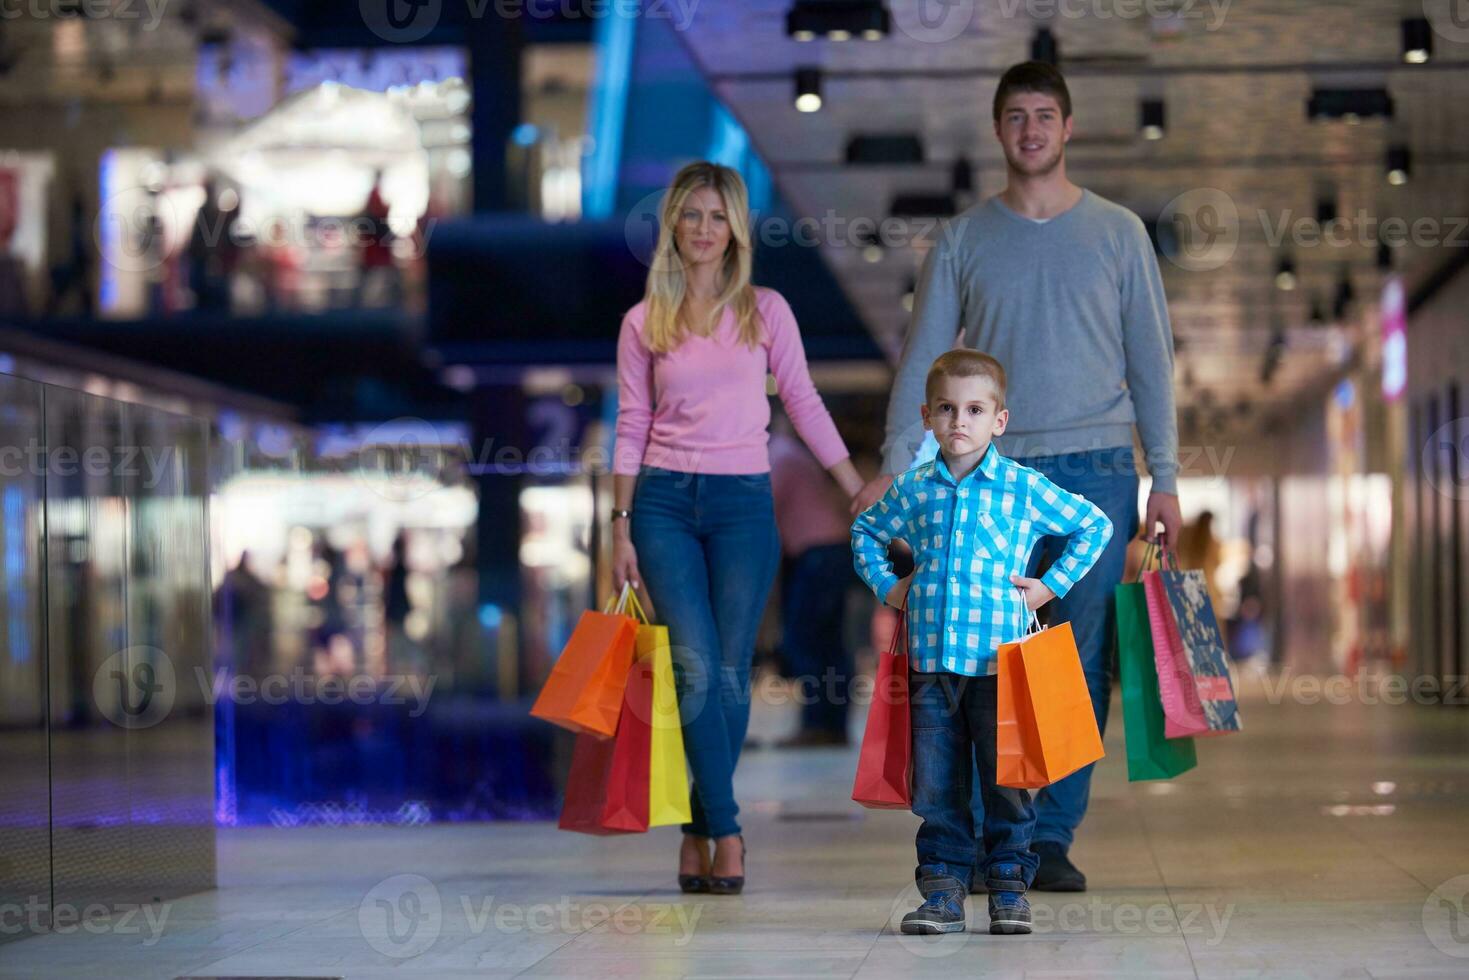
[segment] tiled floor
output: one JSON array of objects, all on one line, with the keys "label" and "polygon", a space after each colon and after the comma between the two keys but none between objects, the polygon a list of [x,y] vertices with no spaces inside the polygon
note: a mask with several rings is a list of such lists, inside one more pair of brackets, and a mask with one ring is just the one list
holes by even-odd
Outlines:
[{"label": "tiled floor", "polygon": [[[678,832],[668,827],[645,836],[599,839],[561,833],[548,824],[441,826],[412,829],[246,829],[221,833],[219,890],[176,901],[124,926],[43,936],[0,945],[0,977],[340,976],[345,977],[904,977],[1469,977],[1469,708],[1303,703],[1255,689],[1245,699],[1246,732],[1200,746],[1201,767],[1170,784],[1127,784],[1120,725],[1114,725],[1075,858],[1091,878],[1091,892],[1072,896],[1033,893],[1038,929],[1031,937],[991,937],[984,930],[984,901],[970,901],[970,933],[927,939],[899,936],[894,924],[913,905],[911,814],[863,811],[848,802],[854,751],[750,752],[738,773],[750,851],[748,891],[739,898],[681,897],[671,881]],[[768,734],[790,722],[782,710],[762,707],[754,730]]]}]

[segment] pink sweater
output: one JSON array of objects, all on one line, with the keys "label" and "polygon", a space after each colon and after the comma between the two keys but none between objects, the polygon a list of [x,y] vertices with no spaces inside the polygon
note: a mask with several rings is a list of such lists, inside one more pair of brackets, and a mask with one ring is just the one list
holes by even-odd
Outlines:
[{"label": "pink sweater", "polygon": [[676,471],[710,474],[756,474],[770,471],[767,445],[770,410],[765,386],[766,372],[773,374],[782,403],[795,428],[824,468],[849,456],[845,446],[810,377],[796,321],[787,301],[774,290],[756,287],[757,307],[764,325],[763,340],[753,351],[740,342],[734,311],[728,307],[711,337],[688,336],[673,352],[654,355],[641,340],[646,303],[640,302],[623,317],[618,346],[619,403],[613,473],[634,476],[643,464]]}]

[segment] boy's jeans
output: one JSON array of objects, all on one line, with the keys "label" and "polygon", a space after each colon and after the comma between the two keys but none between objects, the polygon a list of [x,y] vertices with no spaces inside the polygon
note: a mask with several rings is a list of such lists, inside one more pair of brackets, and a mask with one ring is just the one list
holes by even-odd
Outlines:
[{"label": "boy's jeans", "polygon": [[[913,812],[923,819],[916,840],[919,879],[933,875],[953,878],[965,888],[973,877],[983,878],[994,864],[1013,863],[1022,866],[1028,887],[1040,861],[1028,848],[1036,817],[1028,791],[995,785],[997,684],[996,676],[969,677],[945,672],[910,672],[910,703],[913,746]],[[969,804],[975,769],[984,809],[982,827],[985,856],[981,867],[976,868],[976,835]]]},{"label": "boy's jeans", "polygon": [[[1119,447],[1089,452],[1017,459],[1024,465],[1034,468],[1064,489],[1082,495],[1103,510],[1113,523],[1114,533],[1096,564],[1063,598],[1054,601],[1041,612],[1049,614],[1049,623],[1071,622],[1099,729],[1105,733],[1110,697],[1110,668],[1113,658],[1115,627],[1113,594],[1124,573],[1127,546],[1139,529],[1138,498],[1139,484],[1132,447]],[[1068,849],[1087,809],[1093,764],[1037,792],[1034,842],[1052,842]],[[1042,537],[1031,555],[1027,576],[1036,577],[1043,560],[1056,557],[1064,547],[1065,538]],[[971,801],[975,821],[984,819],[984,802],[976,792]],[[982,852],[983,842],[976,840],[976,849]]]}]

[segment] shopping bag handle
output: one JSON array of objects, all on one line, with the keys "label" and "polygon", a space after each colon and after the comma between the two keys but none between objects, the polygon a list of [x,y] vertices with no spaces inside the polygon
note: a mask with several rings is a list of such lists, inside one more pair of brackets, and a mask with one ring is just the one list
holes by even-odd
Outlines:
[{"label": "shopping bag handle", "polygon": [[1179,569],[1175,552],[1170,549],[1166,543],[1158,545],[1160,553],[1160,561],[1161,567],[1167,570],[1178,571]]},{"label": "shopping bag handle", "polygon": [[1142,561],[1132,582],[1135,584],[1142,581],[1142,577],[1146,572],[1154,569],[1158,560],[1158,546],[1153,540],[1146,540],[1144,553]]},{"label": "shopping bag handle", "polygon": [[1178,567],[1175,554],[1170,551],[1166,545],[1161,545],[1152,541],[1147,541],[1143,559],[1133,583],[1141,582],[1144,573],[1155,568],[1177,571]]},{"label": "shopping bag handle", "polygon": [[[637,597],[636,591],[632,587],[630,579],[624,583],[621,593],[615,600],[609,597],[603,611],[607,613],[613,613],[632,616],[641,623],[651,625],[650,620]],[[631,607],[631,614],[626,610]]]},{"label": "shopping bag handle", "polygon": [[1038,615],[1036,610],[1029,607],[1024,590],[1015,585],[1016,591],[1020,593],[1022,606],[1027,612],[1027,621],[1022,635],[1022,639],[1043,631]]},{"label": "shopping bag handle", "polygon": [[898,610],[898,618],[895,624],[888,646],[888,655],[893,656],[899,654],[898,645],[900,635],[905,635],[908,601],[906,593],[902,605]]}]

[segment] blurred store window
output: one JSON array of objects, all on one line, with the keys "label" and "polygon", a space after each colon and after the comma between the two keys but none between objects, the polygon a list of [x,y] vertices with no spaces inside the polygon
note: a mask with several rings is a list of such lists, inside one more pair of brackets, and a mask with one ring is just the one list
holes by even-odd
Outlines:
[{"label": "blurred store window", "polygon": [[508,152],[514,200],[525,210],[551,221],[575,220],[581,217],[583,160],[594,144],[587,133],[589,92],[596,59],[592,44],[544,44],[528,46],[523,57],[522,82],[522,123],[514,132]]}]

